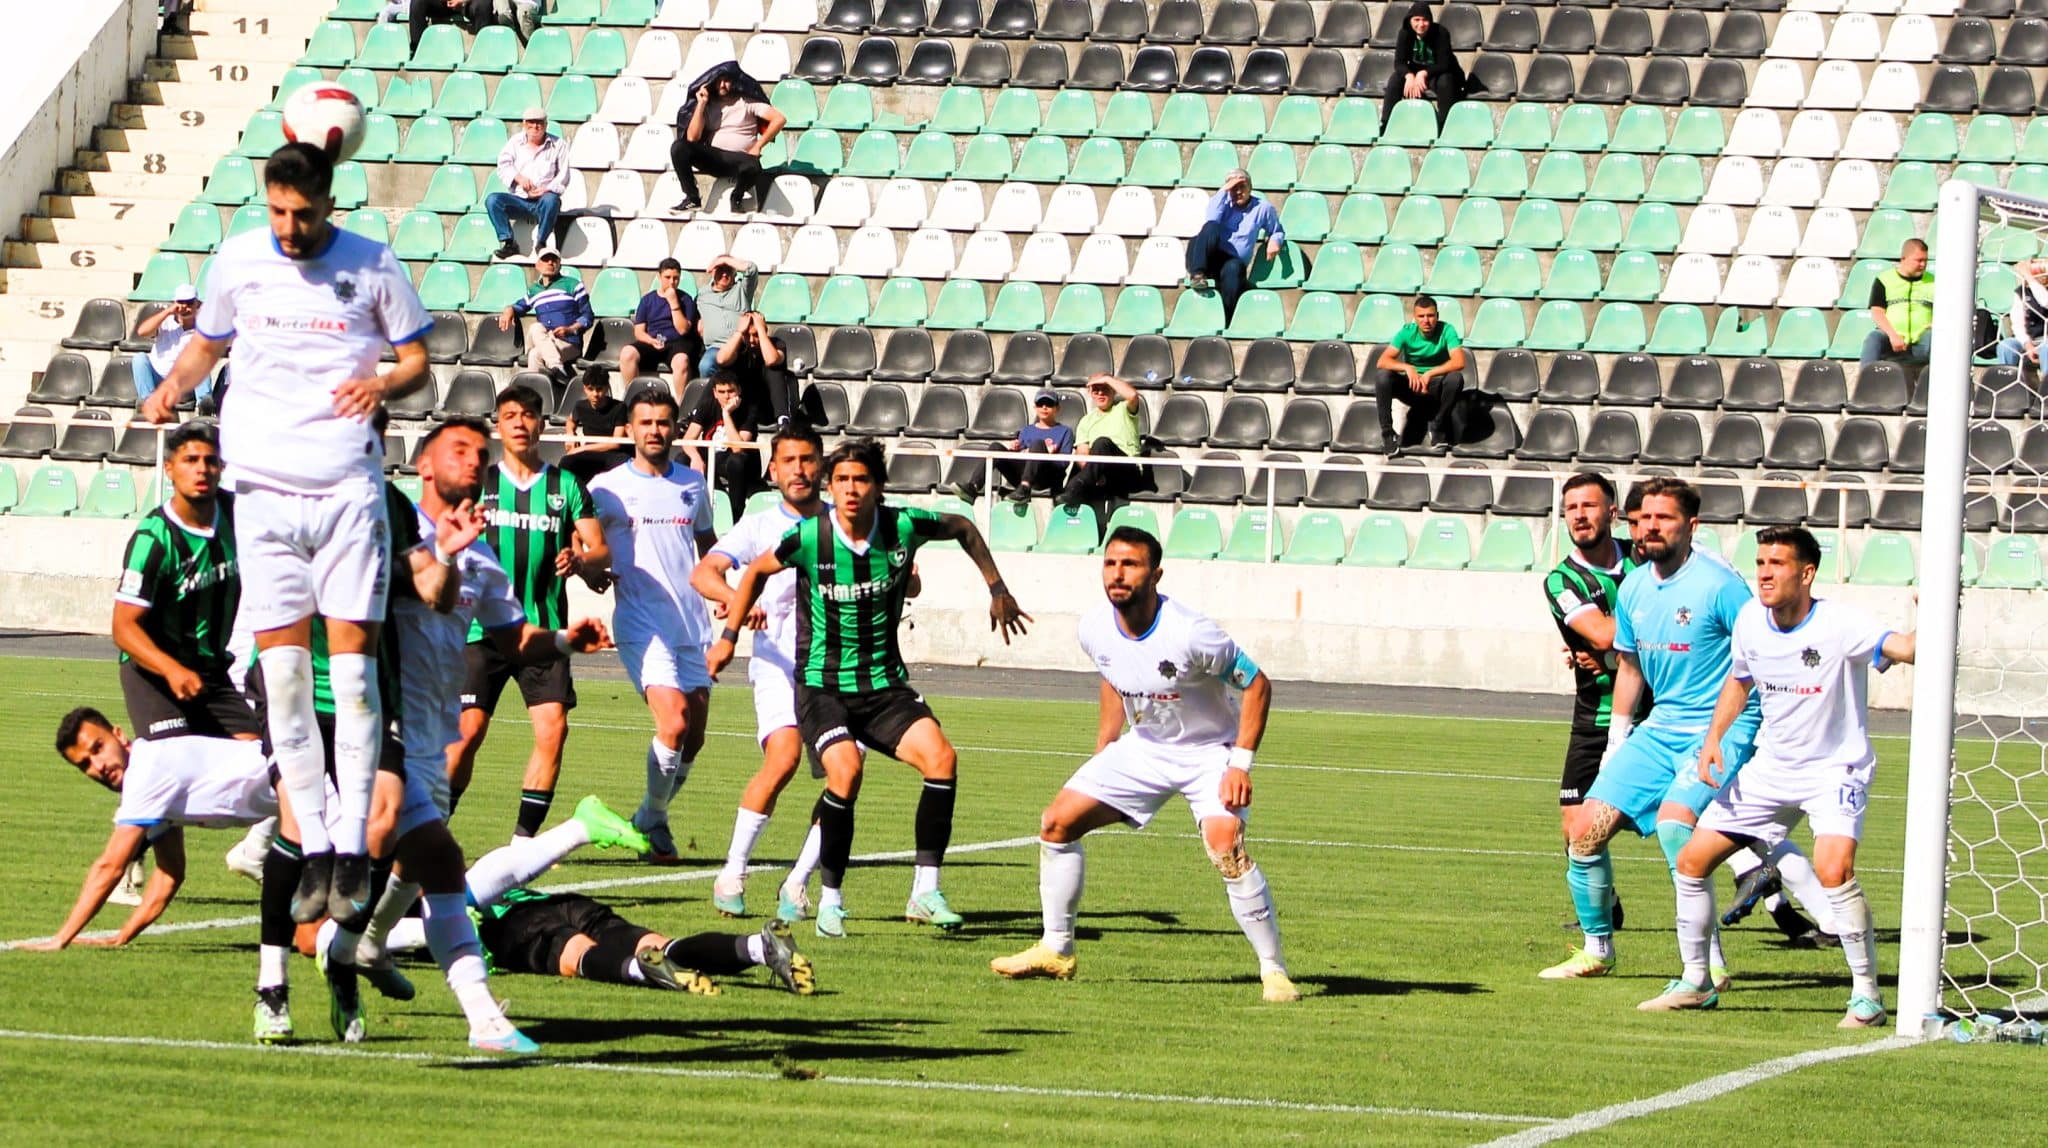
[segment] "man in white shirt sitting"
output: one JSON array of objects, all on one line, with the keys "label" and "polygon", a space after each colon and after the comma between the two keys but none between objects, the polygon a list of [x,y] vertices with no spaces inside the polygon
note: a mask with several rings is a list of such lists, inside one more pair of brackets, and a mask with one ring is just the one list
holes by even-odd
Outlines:
[{"label": "man in white shirt sitting", "polygon": [[[131,356],[130,361],[138,405],[151,394],[175,364],[180,352],[193,335],[199,307],[199,297],[195,285],[183,284],[174,293],[170,306],[140,320],[135,329],[135,338],[153,340],[150,351]],[[197,389],[196,396],[202,402],[210,400],[213,384],[210,376]]]},{"label": "man in white shirt sitting", "polygon": [[508,259],[520,254],[511,226],[511,215],[530,217],[535,223],[535,251],[555,245],[555,223],[571,171],[563,139],[547,131],[547,113],[541,106],[531,106],[523,112],[523,131],[510,139],[498,155],[497,174],[508,190],[486,194],[483,205],[499,242],[493,258]]}]

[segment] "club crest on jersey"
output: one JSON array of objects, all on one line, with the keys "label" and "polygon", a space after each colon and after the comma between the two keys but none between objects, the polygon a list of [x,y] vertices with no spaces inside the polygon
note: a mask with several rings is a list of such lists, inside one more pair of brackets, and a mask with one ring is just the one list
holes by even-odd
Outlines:
[{"label": "club crest on jersey", "polygon": [[566,497],[561,494],[549,494],[547,498],[547,504],[550,511],[559,513],[565,509],[566,503]]},{"label": "club crest on jersey", "polygon": [[900,567],[908,561],[908,552],[906,548],[898,547],[887,552],[887,561],[891,567]]},{"label": "club crest on jersey", "polygon": [[1175,663],[1170,660],[1163,660],[1157,667],[1158,674],[1169,680],[1173,680],[1177,678],[1180,672]]},{"label": "club crest on jersey", "polygon": [[1818,650],[1812,647],[1808,647],[1802,650],[1800,657],[1803,664],[1809,668],[1816,667],[1821,663],[1821,656]]},{"label": "club crest on jersey", "polygon": [[356,282],[350,277],[344,275],[336,277],[330,287],[338,301],[348,303],[354,301],[357,293]]},{"label": "club crest on jersey", "polygon": [[1692,614],[1689,608],[1684,606],[1679,606],[1675,612],[1674,619],[1677,625],[1682,626],[1690,626],[1692,619]]}]

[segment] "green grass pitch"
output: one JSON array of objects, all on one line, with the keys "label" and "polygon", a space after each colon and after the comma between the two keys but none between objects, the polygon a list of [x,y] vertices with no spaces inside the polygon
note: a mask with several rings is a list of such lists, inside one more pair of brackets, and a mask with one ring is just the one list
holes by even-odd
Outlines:
[{"label": "green grass pitch", "polygon": [[[1093,690],[1066,702],[935,698],[963,761],[955,847],[945,884],[968,927],[941,938],[896,917],[910,876],[902,861],[859,867],[847,879],[853,938],[834,944],[796,933],[818,968],[820,995],[798,999],[741,976],[711,999],[536,977],[498,977],[495,988],[548,1055],[524,1064],[472,1058],[458,1009],[429,963],[412,966],[420,998],[397,1006],[368,993],[370,1041],[344,1050],[327,1031],[324,988],[311,961],[292,963],[297,1051],[260,1050],[249,1043],[254,924],[147,934],[129,949],[0,954],[0,1143],[233,1143],[310,1133],[332,1143],[461,1141],[492,1146],[657,1141],[835,1143],[1479,1143],[1793,1054],[1856,1045],[1885,1035],[1836,1032],[1848,981],[1838,952],[1791,950],[1756,919],[1726,934],[1737,983],[1718,1012],[1664,1017],[1634,1011],[1675,969],[1670,883],[1653,841],[1618,845],[1618,884],[1629,909],[1617,977],[1550,984],[1533,976],[1571,944],[1553,792],[1566,729],[1553,723],[1277,711],[1260,758],[1250,850],[1270,877],[1301,1003],[1263,1005],[1252,958],[1178,802],[1144,832],[1092,838],[1075,982],[1001,982],[985,963],[1036,938],[1037,812],[1093,744]],[[1588,1137],[1604,1143],[1934,1141],[1965,1115],[1979,1143],[2039,1142],[2039,1049],[1938,1045],[1820,1064],[1713,1098],[1609,1125]],[[113,801],[54,757],[49,734],[61,712],[82,700],[121,713],[112,663],[0,658],[0,742],[6,749],[0,940],[46,936],[61,920],[105,835]],[[710,910],[708,872],[722,860],[738,790],[757,764],[748,694],[738,685],[715,692],[709,743],[674,810],[687,867],[666,880],[597,892],[634,920],[673,935],[739,927]],[[556,816],[587,792],[630,810],[640,787],[647,718],[622,681],[584,681]],[[506,705],[453,826],[474,857],[510,833],[527,735],[515,696]],[[1886,740],[1863,866],[1879,922],[1896,924],[1905,746]],[[256,890],[219,863],[235,832],[193,832],[191,878],[164,924],[254,917]],[[860,802],[860,854],[908,848],[915,788],[909,770],[877,758]],[[816,784],[800,777],[758,851],[768,864],[793,855]],[[588,852],[540,883],[620,881],[659,871]],[[772,873],[750,886],[755,911],[774,905]],[[1881,956],[1888,984],[1898,957],[1887,926]]]}]

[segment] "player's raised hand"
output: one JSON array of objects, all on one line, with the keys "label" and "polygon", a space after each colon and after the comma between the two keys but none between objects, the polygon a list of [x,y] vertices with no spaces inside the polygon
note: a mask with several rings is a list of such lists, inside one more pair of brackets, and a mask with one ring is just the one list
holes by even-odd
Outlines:
[{"label": "player's raised hand", "polygon": [[721,637],[708,650],[706,656],[706,664],[709,677],[715,683],[723,669],[730,664],[736,652],[734,644]]},{"label": "player's raised hand", "polygon": [[1030,615],[1024,613],[1016,599],[1005,589],[995,589],[992,594],[990,608],[991,630],[1000,632],[1005,643],[1009,645],[1013,633],[1019,636],[1026,634],[1026,623],[1032,621]]},{"label": "player's raised hand", "polygon": [[1722,773],[1725,765],[1720,745],[1711,739],[1702,749],[1698,760],[1697,769],[1700,779],[1707,784],[1718,787],[1722,782]]},{"label": "player's raised hand", "polygon": [[181,665],[175,667],[165,678],[167,684],[175,698],[180,701],[190,701],[199,696],[204,688],[204,683],[198,674]]},{"label": "player's raised hand", "polygon": [[555,561],[555,571],[558,577],[567,577],[580,573],[582,566],[581,559],[573,547],[564,547],[558,554]]},{"label": "player's raised hand", "polygon": [[577,653],[586,654],[612,648],[614,644],[611,634],[603,622],[594,618],[584,618],[572,622],[565,630],[569,646]]},{"label": "player's raised hand", "polygon": [[373,415],[381,403],[387,387],[386,380],[380,376],[373,376],[348,380],[338,385],[334,390],[334,412],[341,417],[367,420]]},{"label": "player's raised hand", "polygon": [[479,538],[487,525],[485,517],[477,508],[473,500],[466,499],[442,513],[437,522],[434,543],[442,553],[452,555],[466,548]]},{"label": "player's raised hand", "polygon": [[1232,767],[1226,769],[1219,785],[1219,799],[1227,810],[1235,810],[1248,807],[1252,800],[1252,784],[1248,770]]},{"label": "player's raised hand", "polygon": [[165,424],[175,420],[178,397],[174,388],[159,386],[145,399],[139,411],[140,418],[151,424]]}]

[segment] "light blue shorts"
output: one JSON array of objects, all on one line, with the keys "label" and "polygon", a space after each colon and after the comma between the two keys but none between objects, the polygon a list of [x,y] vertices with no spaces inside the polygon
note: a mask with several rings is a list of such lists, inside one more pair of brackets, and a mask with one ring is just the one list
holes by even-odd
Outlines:
[{"label": "light blue shorts", "polygon": [[[1600,772],[1585,798],[1615,807],[1642,837],[1655,833],[1657,810],[1666,803],[1684,805],[1697,816],[1711,803],[1719,788],[1703,782],[1697,774],[1697,761],[1704,738],[1704,733],[1683,733],[1650,726],[1636,727],[1621,748]],[[1735,723],[1721,741],[1722,755],[1727,769],[1724,784],[1753,756],[1758,720],[1746,716]]]}]

